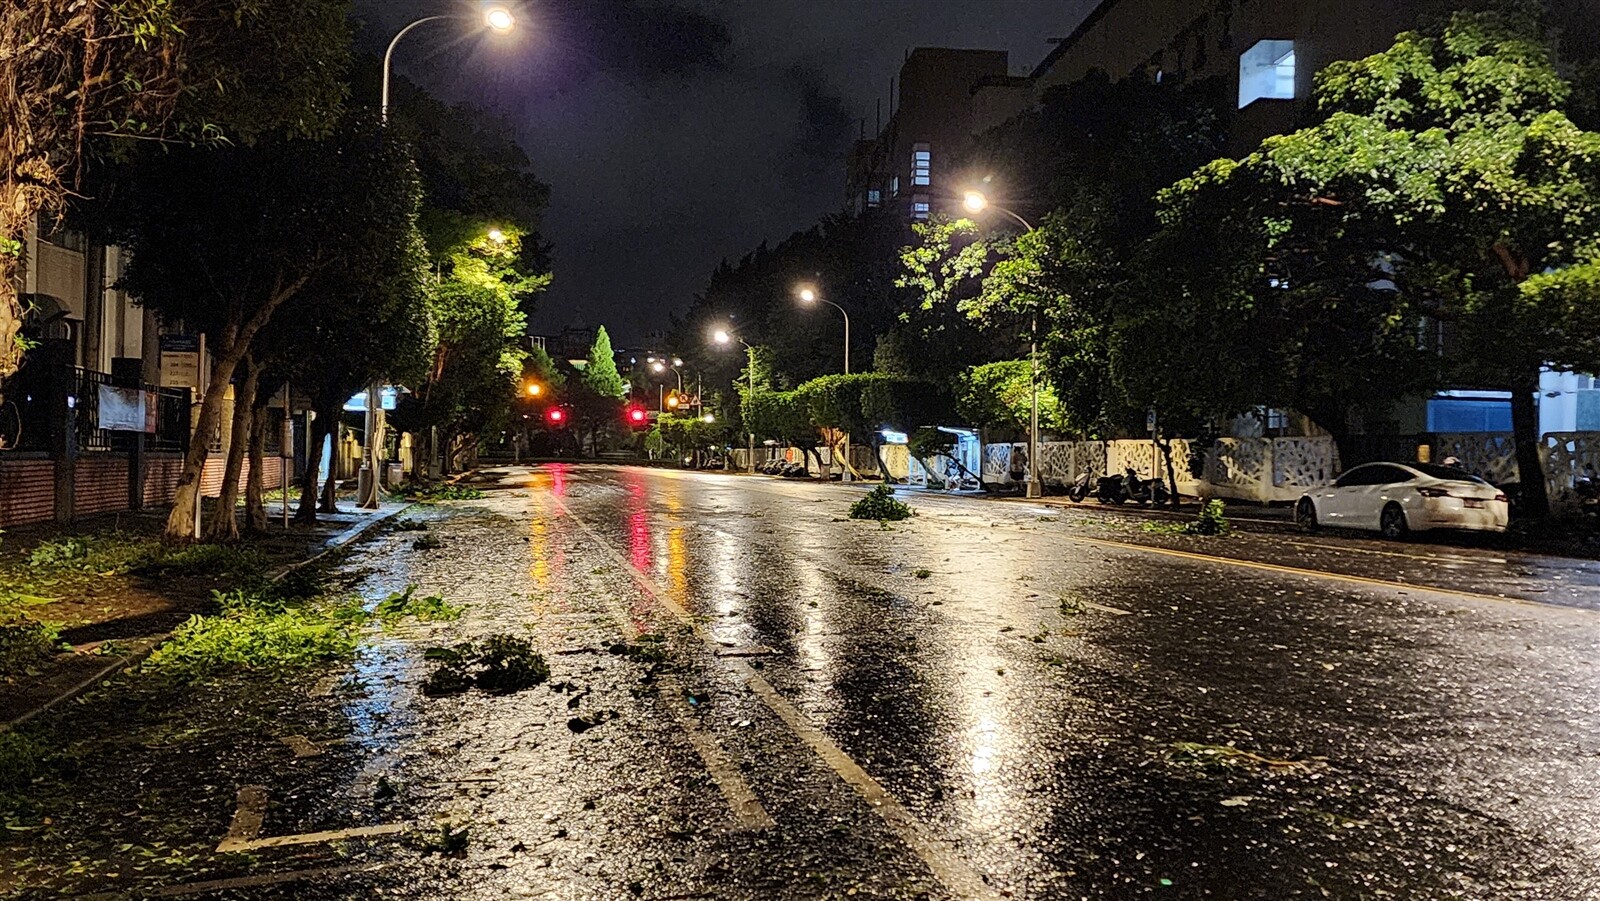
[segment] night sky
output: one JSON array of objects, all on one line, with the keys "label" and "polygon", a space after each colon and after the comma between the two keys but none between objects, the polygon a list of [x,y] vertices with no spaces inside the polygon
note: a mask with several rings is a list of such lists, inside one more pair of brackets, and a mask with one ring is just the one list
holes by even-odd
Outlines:
[{"label": "night sky", "polygon": [[[554,247],[555,280],[531,326],[536,333],[552,333],[575,321],[606,325],[621,344],[667,328],[669,313],[684,309],[721,259],[741,257],[765,239],[774,243],[842,206],[845,152],[863,126],[872,133],[876,100],[884,98],[906,52],[917,45],[1009,49],[1013,74],[1025,74],[1051,50],[1046,38],[1066,36],[1094,3],[1082,0],[529,0],[512,5],[520,16],[514,35],[467,34],[465,23],[428,23],[409,33],[396,51],[395,70],[447,100],[477,102],[508,118],[553,196],[542,231]],[[379,54],[394,30],[416,16],[478,8],[474,0],[356,0],[362,47]]]}]

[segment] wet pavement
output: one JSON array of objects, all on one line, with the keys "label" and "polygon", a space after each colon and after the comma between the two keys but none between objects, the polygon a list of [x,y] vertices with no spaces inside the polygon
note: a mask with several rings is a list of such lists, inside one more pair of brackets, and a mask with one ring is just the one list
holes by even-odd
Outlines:
[{"label": "wet pavement", "polygon": [[[637,468],[549,466],[491,471],[487,498],[420,511],[443,546],[419,551],[404,531],[371,540],[345,564],[349,580],[373,599],[411,584],[468,607],[462,620],[375,631],[356,664],[303,685],[256,686],[266,699],[216,701],[250,714],[235,755],[190,752],[143,766],[138,784],[153,791],[184,773],[196,785],[193,835],[243,843],[147,893],[226,898],[984,898],[1600,898],[1600,564],[1466,547],[1268,532],[1209,538],[1149,534],[1136,518],[1097,510],[907,494],[919,516],[890,526],[844,518],[855,493],[846,487]],[[509,695],[424,696],[425,650],[501,632],[530,637],[551,666],[550,683]]]}]

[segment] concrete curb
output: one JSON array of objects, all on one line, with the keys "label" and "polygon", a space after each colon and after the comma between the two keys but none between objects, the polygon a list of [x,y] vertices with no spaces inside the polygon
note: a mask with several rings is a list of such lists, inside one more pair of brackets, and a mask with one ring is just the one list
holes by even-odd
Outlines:
[{"label": "concrete curb", "polygon": [[[0,735],[12,730],[52,709],[73,699],[119,670],[134,666],[142,662],[171,637],[171,632],[142,638],[133,651],[116,659],[90,676],[29,711],[0,724]],[[396,517],[411,508],[414,504],[406,504],[354,525],[325,541],[321,550],[306,559],[288,564],[269,575],[268,582],[277,582],[291,573],[321,560],[329,554],[346,546],[377,526]]]}]

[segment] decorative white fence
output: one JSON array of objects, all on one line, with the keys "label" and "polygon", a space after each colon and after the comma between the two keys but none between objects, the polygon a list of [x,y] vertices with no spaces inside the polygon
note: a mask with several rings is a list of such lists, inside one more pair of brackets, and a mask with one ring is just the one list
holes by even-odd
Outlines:
[{"label": "decorative white fence", "polygon": [[[1292,502],[1308,489],[1331,482],[1341,470],[1337,448],[1330,437],[1219,438],[1206,450],[1199,477],[1190,470],[1192,441],[1174,438],[1170,447],[1179,493],[1200,497],[1217,497],[1260,502]],[[1070,485],[1087,470],[1092,490],[1096,478],[1131,468],[1143,478],[1166,477],[1165,459],[1150,440],[1117,440],[1113,441],[1047,442],[1040,446],[1040,481],[1057,489]],[[1600,474],[1600,431],[1545,434],[1540,450],[1550,497],[1559,506],[1574,502],[1575,479]],[[1510,434],[1435,435],[1432,451],[1435,461],[1454,455],[1461,460],[1462,468],[1497,484],[1517,481],[1518,471]],[[1012,488],[1029,477],[1026,441],[983,445],[980,476],[985,487]],[[886,445],[880,449],[891,478],[926,485],[929,474],[911,460],[905,445]],[[880,467],[871,446],[852,446],[852,464],[864,476],[876,476]],[[813,475],[822,475],[814,461],[797,449],[757,448],[757,462],[776,456],[807,464]],[[744,450],[733,454],[735,467],[743,468]],[[1016,480],[1010,467],[1015,454],[1020,464]],[[833,457],[827,448],[820,450],[825,463]]]},{"label": "decorative white fence", "polygon": [[[1262,502],[1295,500],[1307,488],[1330,481],[1337,472],[1337,451],[1331,438],[1230,438],[1217,440],[1207,452],[1200,477],[1190,471],[1191,441],[1177,438],[1170,442],[1173,466],[1179,492],[1192,496],[1232,498]],[[1147,439],[1079,442],[1047,442],[1040,447],[1040,478],[1046,485],[1058,487],[1071,484],[1086,470],[1092,481],[1108,473],[1121,473],[1130,468],[1144,478],[1167,478],[1165,459],[1157,446]],[[984,449],[984,482],[994,487],[1014,486],[1011,468],[1012,455],[1019,452],[1026,460],[1026,443],[988,445]],[[1028,478],[1027,468],[1022,466],[1021,480]]]},{"label": "decorative white fence", "polygon": [[[1539,450],[1549,498],[1558,507],[1576,504],[1575,483],[1579,477],[1600,478],[1600,431],[1547,433],[1543,436]],[[1521,481],[1512,438],[1508,432],[1475,434],[1439,435],[1434,441],[1433,460],[1440,460],[1453,455],[1461,461],[1461,467],[1496,484]]]}]

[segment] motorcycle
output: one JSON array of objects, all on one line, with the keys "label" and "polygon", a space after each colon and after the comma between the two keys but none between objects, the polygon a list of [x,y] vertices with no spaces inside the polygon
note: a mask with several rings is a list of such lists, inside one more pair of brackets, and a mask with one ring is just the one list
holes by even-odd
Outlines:
[{"label": "motorcycle", "polygon": [[1168,501],[1170,494],[1166,486],[1159,478],[1141,479],[1133,469],[1129,468],[1126,472],[1125,488],[1131,501],[1142,504],[1161,505]]},{"label": "motorcycle", "polygon": [[1158,505],[1166,503],[1171,496],[1165,485],[1158,479],[1141,479],[1132,467],[1126,469],[1124,474],[1101,477],[1098,481],[1096,496],[1100,502],[1119,505],[1128,502]]},{"label": "motorcycle", "polygon": [[1083,470],[1075,479],[1068,489],[1067,493],[1069,498],[1076,503],[1080,503],[1089,495],[1091,474],[1088,470]]}]

